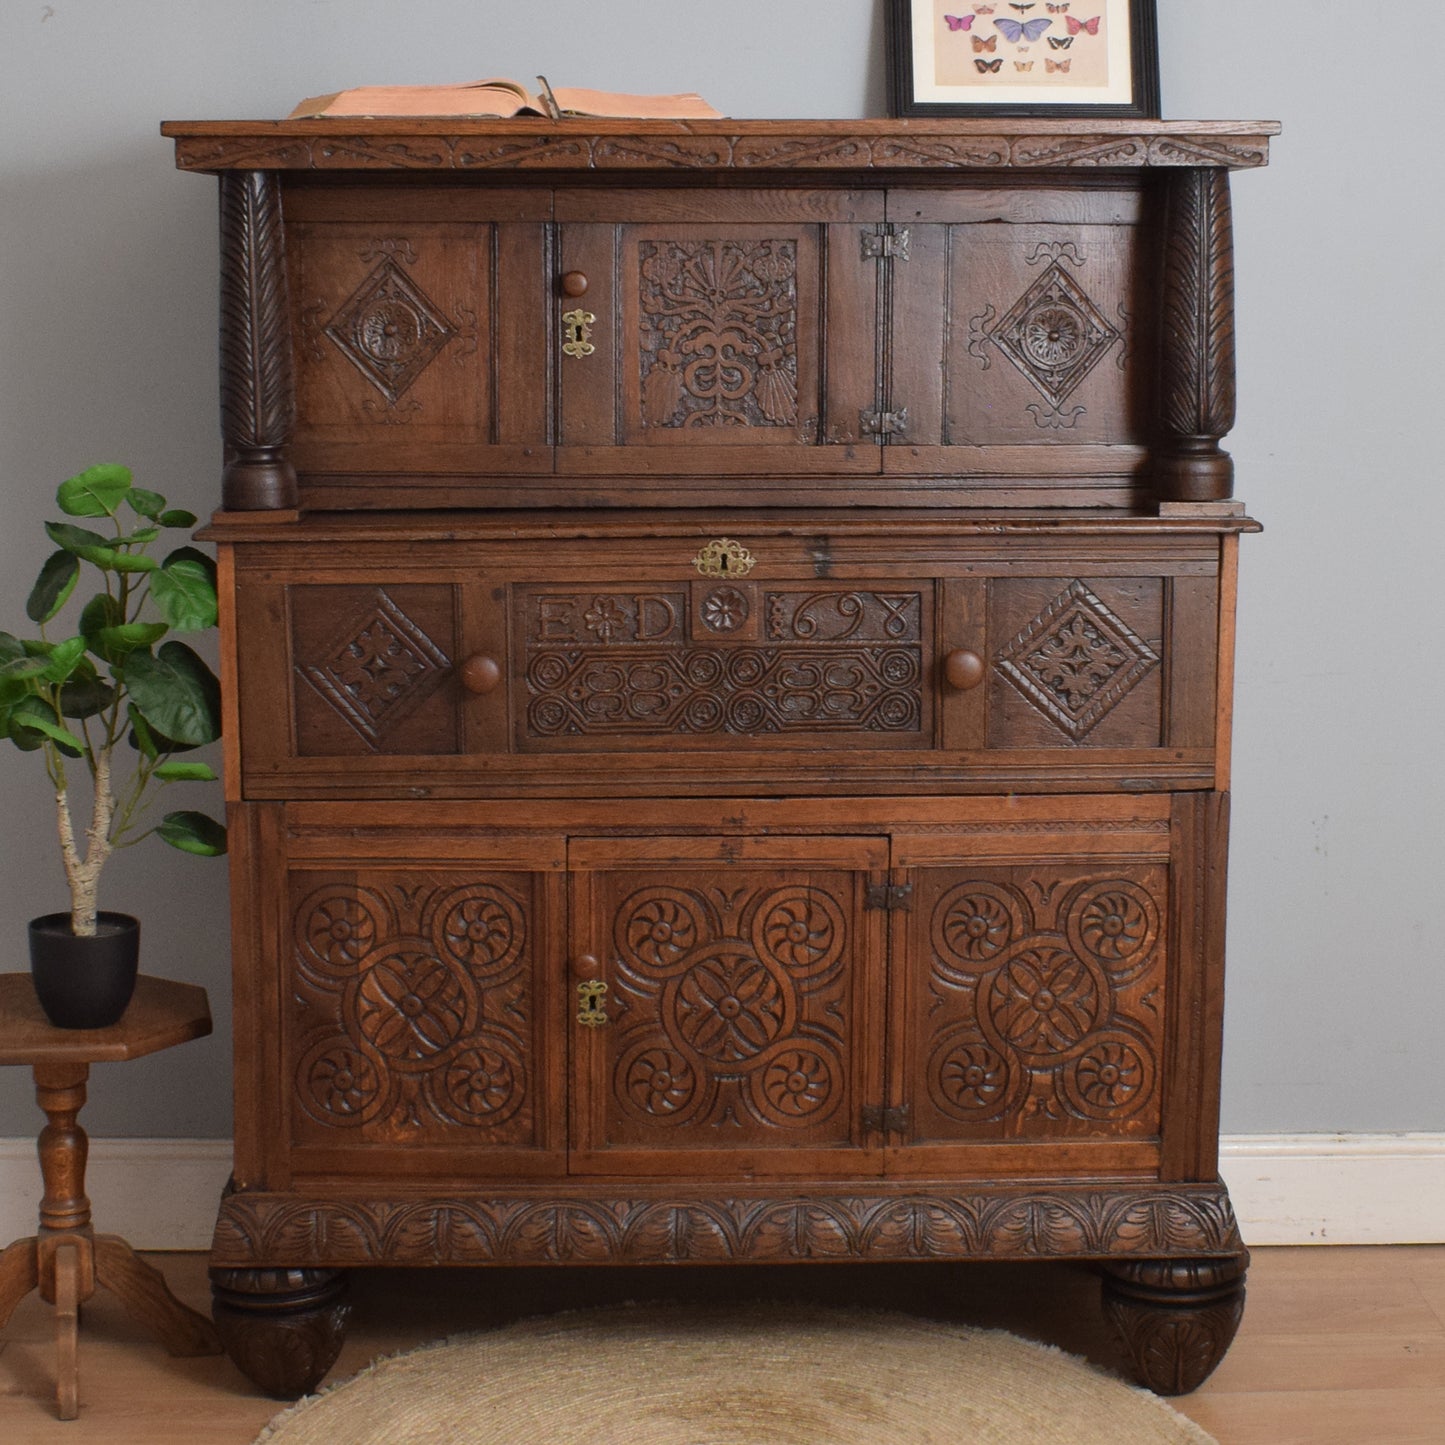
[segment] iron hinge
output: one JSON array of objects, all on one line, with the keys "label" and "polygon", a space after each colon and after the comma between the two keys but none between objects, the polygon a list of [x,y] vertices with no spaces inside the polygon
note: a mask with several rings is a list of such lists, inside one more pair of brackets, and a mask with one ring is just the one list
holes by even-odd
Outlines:
[{"label": "iron hinge", "polygon": [[860,240],[863,259],[881,259],[886,258],[905,262],[909,260],[910,232],[905,228],[886,232],[864,232]]},{"label": "iron hinge", "polygon": [[913,884],[876,883],[867,885],[865,896],[865,908],[871,910],[898,911],[909,911],[912,905]]},{"label": "iron hinge", "polygon": [[902,1134],[907,1132],[910,1112],[908,1105],[886,1107],[880,1106],[863,1106],[861,1122],[865,1133],[889,1133]]},{"label": "iron hinge", "polygon": [[860,430],[864,435],[883,436],[901,433],[906,430],[908,418],[908,410],[906,406],[894,411],[864,411],[860,413]]}]

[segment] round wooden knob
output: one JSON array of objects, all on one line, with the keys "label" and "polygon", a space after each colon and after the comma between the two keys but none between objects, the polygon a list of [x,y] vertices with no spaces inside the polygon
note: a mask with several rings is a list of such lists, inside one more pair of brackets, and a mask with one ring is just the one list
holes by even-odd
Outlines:
[{"label": "round wooden knob", "polygon": [[500,666],[494,658],[483,655],[474,655],[464,661],[459,670],[460,679],[467,691],[475,695],[484,695],[494,690],[501,681],[502,674]]},{"label": "round wooden knob", "polygon": [[946,654],[943,663],[945,679],[950,687],[960,692],[977,687],[985,678],[985,661],[975,652],[965,649],[956,649]]},{"label": "round wooden knob", "polygon": [[594,980],[600,978],[602,966],[598,958],[593,955],[585,953],[574,958],[574,972],[576,977],[583,980]]},{"label": "round wooden knob", "polygon": [[568,297],[577,298],[583,296],[588,289],[589,283],[588,278],[585,273],[578,271],[569,271],[562,276],[561,285],[563,293]]}]

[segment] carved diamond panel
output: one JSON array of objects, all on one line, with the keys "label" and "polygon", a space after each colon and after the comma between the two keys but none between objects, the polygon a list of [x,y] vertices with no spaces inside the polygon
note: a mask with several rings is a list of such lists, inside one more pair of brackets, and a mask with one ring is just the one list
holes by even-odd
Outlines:
[{"label": "carved diamond panel", "polygon": [[323,1142],[334,1129],[367,1129],[377,1137],[443,1138],[456,1128],[491,1131],[500,1140],[525,1141],[533,1130],[530,1076],[532,993],[526,878],[522,875],[468,876],[377,875],[363,884],[348,880],[298,877],[293,885],[292,1056],[294,1063],[294,1125],[299,1139]]},{"label": "carved diamond panel", "polygon": [[346,623],[319,659],[297,658],[297,673],[370,745],[375,747],[394,726],[433,693],[451,666],[448,656],[385,592],[378,589],[369,605]]},{"label": "carved diamond panel", "polygon": [[1063,403],[1114,344],[1121,334],[1101,313],[1076,280],[1056,261],[1021,295],[991,333],[991,341],[1056,409]]},{"label": "carved diamond panel", "polygon": [[1135,1135],[1156,1132],[1160,1113],[1158,1080],[1163,1034],[1165,872],[1148,866],[1118,874],[1052,873],[1045,879],[1021,870],[930,870],[922,879],[917,941],[929,968],[923,1044],[927,1100],[919,1127],[922,1138],[1052,1137],[1110,1132]]},{"label": "carved diamond panel", "polygon": [[389,255],[367,277],[325,327],[325,334],[360,372],[393,406],[441,351],[455,332],[441,310]]},{"label": "carved diamond panel", "polygon": [[995,664],[999,672],[1049,719],[1076,740],[1082,738],[1128,694],[1160,661],[1154,650],[1077,579],[999,653]]}]

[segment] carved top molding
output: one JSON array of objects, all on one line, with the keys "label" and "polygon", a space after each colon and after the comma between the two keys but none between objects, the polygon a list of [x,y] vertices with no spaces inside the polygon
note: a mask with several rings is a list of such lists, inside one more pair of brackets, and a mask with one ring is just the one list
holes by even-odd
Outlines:
[{"label": "carved top molding", "polygon": [[716,121],[474,120],[450,117],[435,119],[166,122],[161,133],[175,140],[180,170],[315,170],[804,171],[955,171],[975,169],[1134,169],[1142,167],[1256,168],[1267,164],[1269,137],[1280,132],[1278,121],[988,120]]}]

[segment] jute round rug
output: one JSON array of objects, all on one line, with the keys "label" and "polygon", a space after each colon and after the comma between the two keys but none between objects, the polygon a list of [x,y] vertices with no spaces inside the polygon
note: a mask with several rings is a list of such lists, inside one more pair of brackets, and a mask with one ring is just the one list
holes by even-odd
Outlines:
[{"label": "jute round rug", "polygon": [[1110,1445],[1215,1445],[1211,1437],[1155,1396],[1097,1372],[1081,1360],[1003,1333],[936,1324],[897,1315],[771,1306],[707,1309],[636,1306],[529,1320],[495,1332],[470,1335],[384,1360],[276,1417],[256,1441],[268,1445],[1072,1445],[1099,1440]]}]

